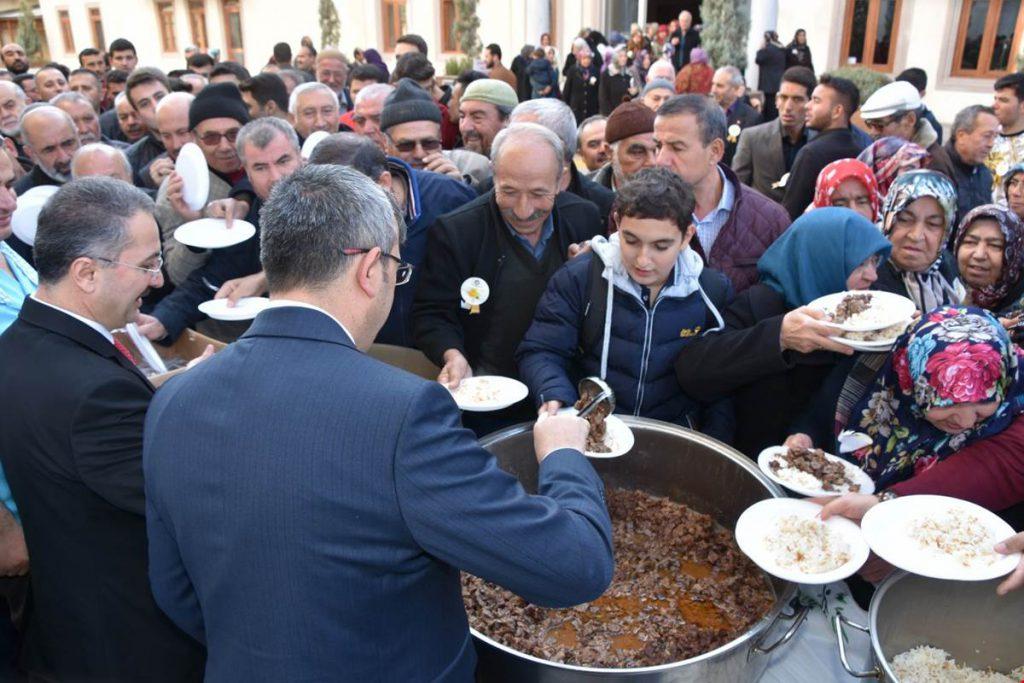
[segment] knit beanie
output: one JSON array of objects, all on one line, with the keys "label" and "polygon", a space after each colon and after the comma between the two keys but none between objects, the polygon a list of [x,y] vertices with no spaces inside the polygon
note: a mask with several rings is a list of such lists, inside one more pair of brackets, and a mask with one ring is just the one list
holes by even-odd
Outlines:
[{"label": "knit beanie", "polygon": [[236,120],[243,125],[249,121],[248,111],[237,86],[231,83],[216,83],[204,87],[195,97],[189,108],[189,129],[195,129],[197,125],[203,121],[214,118],[230,118]]},{"label": "knit beanie", "polygon": [[414,121],[429,121],[441,124],[441,111],[429,93],[410,78],[401,78],[395,89],[387,97],[381,110],[380,121],[381,130],[387,130],[396,125]]},{"label": "knit beanie", "polygon": [[505,106],[512,109],[519,104],[518,96],[511,86],[505,82],[497,79],[486,78],[474,81],[466,87],[459,102],[472,101],[480,101],[489,103],[499,106]]},{"label": "knit beanie", "polygon": [[647,133],[652,133],[656,114],[653,110],[636,100],[632,100],[621,104],[613,110],[606,123],[605,140],[610,144],[632,136]]},{"label": "knit beanie", "polygon": [[641,98],[653,90],[662,89],[666,89],[671,90],[674,94],[675,90],[675,87],[673,83],[666,79],[657,79],[653,79],[646,84],[641,93]]}]

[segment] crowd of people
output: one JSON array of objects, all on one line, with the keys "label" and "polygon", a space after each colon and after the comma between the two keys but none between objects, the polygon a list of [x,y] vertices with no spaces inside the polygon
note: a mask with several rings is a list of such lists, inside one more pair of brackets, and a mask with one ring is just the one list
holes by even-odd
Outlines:
[{"label": "crowd of people", "polygon": [[[855,83],[828,73],[815,76],[804,30],[786,47],[769,31],[758,54],[760,102],[736,65],[712,65],[688,11],[670,25],[634,26],[628,35],[583,30],[562,60],[547,33],[506,64],[501,45],[487,44],[476,66],[450,82],[438,77],[424,38],[408,33],[381,52],[278,44],[260,72],[190,49],[180,71],[141,66],[128,39],[81,52],[77,69],[53,62],[34,70],[16,43],[0,48],[0,383],[9,401],[0,415],[0,590],[10,610],[0,634],[17,674],[41,680],[473,679],[474,656],[460,597],[459,569],[491,579],[541,605],[566,606],[597,598],[612,580],[612,541],[600,480],[583,456],[587,422],[559,411],[577,401],[578,379],[597,374],[615,390],[617,411],[702,431],[750,456],[780,443],[836,450],[839,431],[852,428],[872,440],[853,457],[876,482],[879,495],[848,494],[828,502],[827,512],[858,519],[881,499],[932,492],[974,501],[1020,525],[1024,486],[1024,386],[1018,345],[1024,315],[1024,73],[996,80],[993,103],[968,106],[944,129],[923,102],[928,76],[911,67],[863,101]],[[910,298],[920,315],[889,353],[859,353],[835,340],[812,300],[846,290],[879,290]],[[116,332],[132,322],[153,343],[170,344],[191,328],[230,345],[155,391]],[[533,419],[541,495],[530,496],[480,448],[476,437]],[[530,398],[498,412],[460,414],[447,391],[473,375],[513,376],[528,385]],[[175,229],[203,217],[249,221],[257,235],[232,247],[202,250],[176,241]],[[376,343],[419,350],[437,367],[437,382],[426,382],[360,354]],[[198,145],[208,167],[209,197],[196,209],[175,163],[188,143]],[[270,294],[271,306],[251,322],[208,320],[200,304]],[[32,238],[11,232],[19,197],[50,187]],[[876,582],[893,568],[873,560],[861,575]],[[1000,590],[1024,586],[1024,563]],[[999,545],[1000,553],[1023,549],[1020,534]]]}]

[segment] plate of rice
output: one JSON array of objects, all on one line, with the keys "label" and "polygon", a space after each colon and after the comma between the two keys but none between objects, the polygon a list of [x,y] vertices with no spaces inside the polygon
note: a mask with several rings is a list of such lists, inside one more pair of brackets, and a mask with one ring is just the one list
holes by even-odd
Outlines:
[{"label": "plate of rice", "polygon": [[[838,336],[850,339],[850,333],[871,333],[889,329],[911,319],[916,311],[916,305],[909,298],[887,292],[873,291],[846,291],[820,297],[810,302],[809,306],[824,312],[826,316],[826,323],[843,332]],[[867,338],[855,334],[852,341],[879,341],[872,334]]]},{"label": "plate of rice", "polygon": [[526,398],[529,392],[526,385],[512,378],[500,376],[479,376],[463,379],[455,390],[449,389],[458,406],[462,410],[472,412],[486,412],[504,409]]},{"label": "plate of rice", "polygon": [[926,577],[949,580],[980,581],[1001,577],[1013,571],[1021,559],[1021,554],[1002,555],[994,552],[994,545],[1014,534],[1013,529],[995,514],[971,502],[943,496],[913,495],[887,501],[873,507],[864,517],[861,523],[863,534],[872,551],[889,563],[903,570]]},{"label": "plate of rice", "polygon": [[1024,679],[1024,666],[1019,666],[1007,674],[991,669],[983,671],[969,667],[965,664],[958,662],[945,650],[925,645],[921,645],[894,656],[889,664],[900,683],[933,683],[937,681],[954,681],[958,683],[1017,683]]},{"label": "plate of rice", "polygon": [[743,512],[736,524],[735,535],[738,546],[751,560],[768,573],[788,581],[805,584],[825,584],[847,578],[858,570],[868,558],[869,550],[856,523],[841,517],[833,517],[826,521],[819,519],[822,506],[808,501],[785,498],[774,498],[760,501]]},{"label": "plate of rice", "polygon": [[851,492],[874,493],[874,482],[864,471],[841,458],[818,449],[788,448],[784,446],[773,446],[763,450],[758,457],[758,465],[762,472],[774,481],[797,494],[810,497],[840,495]]}]

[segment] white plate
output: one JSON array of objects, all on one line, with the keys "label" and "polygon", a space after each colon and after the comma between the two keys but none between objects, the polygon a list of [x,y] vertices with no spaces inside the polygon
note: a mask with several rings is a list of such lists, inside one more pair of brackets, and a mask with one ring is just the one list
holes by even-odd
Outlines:
[{"label": "white plate", "polygon": [[[489,412],[504,409],[521,401],[526,398],[529,392],[527,386],[515,379],[501,376],[479,376],[464,379],[455,391],[449,390],[461,410],[472,412]],[[483,400],[474,400],[471,394],[477,391],[486,392],[487,398]]]},{"label": "white plate", "polygon": [[[811,497],[820,496],[836,496],[849,492],[845,490],[839,491],[828,491],[820,487],[807,487],[788,481],[772,470],[769,463],[785,454],[789,450],[784,446],[775,446],[764,449],[759,455],[758,460],[759,467],[764,474],[777,483],[790,490],[800,495]],[[845,467],[847,475],[853,483],[861,486],[859,493],[873,494],[875,488],[873,480],[862,470],[854,465],[834,455],[825,453],[826,459],[841,463]]]},{"label": "white plate", "polygon": [[194,143],[186,143],[179,152],[175,164],[175,170],[183,179],[183,199],[188,207],[194,211],[200,211],[206,204],[209,193],[209,170],[203,151]]},{"label": "white plate", "polygon": [[314,149],[323,139],[327,138],[330,134],[325,131],[314,131],[303,143],[300,153],[301,158],[307,161],[312,154]]},{"label": "white plate", "polygon": [[39,214],[48,199],[59,190],[59,186],[53,185],[44,185],[33,187],[17,198],[16,208],[11,217],[11,225],[13,233],[23,242],[30,246],[34,246]]},{"label": "white plate", "polygon": [[255,226],[246,221],[238,219],[233,220],[232,227],[228,230],[225,219],[213,218],[203,218],[183,224],[174,231],[174,238],[182,244],[196,248],[207,249],[225,248],[245,241],[253,237],[256,231]]},{"label": "white plate", "polygon": [[265,297],[245,297],[237,301],[234,307],[228,306],[228,298],[212,299],[201,303],[198,307],[201,312],[213,319],[225,321],[239,321],[250,320],[254,318],[269,305],[270,300]]},{"label": "white plate", "polygon": [[845,345],[857,351],[868,353],[884,353],[890,350],[897,340],[897,337],[890,340],[866,341],[851,340],[836,336],[832,336],[830,339]]},{"label": "white plate", "polygon": [[821,297],[809,303],[810,307],[832,314],[841,301],[848,295],[861,294],[872,294],[871,308],[881,307],[883,313],[876,322],[848,323],[826,323],[833,327],[849,332],[865,332],[883,329],[911,318],[917,309],[914,302],[908,298],[887,292],[868,290],[860,291],[845,291]]},{"label": "white plate", "polygon": [[966,567],[959,561],[937,551],[924,548],[912,535],[912,528],[917,519],[934,518],[954,509],[961,509],[974,515],[991,534],[993,545],[1014,535],[1013,529],[995,514],[971,502],[945,496],[925,495],[911,495],[890,500],[873,507],[862,519],[861,526],[865,539],[876,554],[894,566],[912,573],[937,579],[979,581],[997,578],[1013,571],[1021,559],[1021,553],[1005,556],[999,555],[993,563],[976,562],[976,566]]},{"label": "white plate", "polygon": [[[635,444],[635,436],[627,424],[613,413],[605,418],[606,427],[605,444],[611,450],[606,453],[601,453],[589,451],[585,451],[585,455],[592,458],[605,459],[619,457],[629,452]],[[559,412],[576,414],[578,412],[575,407],[570,406],[562,408]]]},{"label": "white plate", "polygon": [[741,550],[756,564],[769,574],[792,582],[815,585],[831,583],[849,577],[861,568],[869,554],[869,548],[856,524],[842,517],[835,516],[824,522],[848,544],[850,559],[838,568],[823,573],[803,573],[794,568],[780,566],[775,560],[765,541],[777,532],[777,520],[788,515],[817,519],[822,506],[807,501],[787,498],[774,498],[760,501],[746,509],[738,519],[735,530],[735,539]]}]

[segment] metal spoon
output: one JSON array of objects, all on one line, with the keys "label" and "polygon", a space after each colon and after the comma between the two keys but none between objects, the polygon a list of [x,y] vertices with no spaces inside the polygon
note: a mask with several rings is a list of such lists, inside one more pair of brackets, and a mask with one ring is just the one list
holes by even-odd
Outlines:
[{"label": "metal spoon", "polygon": [[588,377],[581,380],[578,385],[578,392],[581,397],[588,395],[594,397],[578,411],[577,416],[584,418],[602,404],[607,404],[608,408],[607,413],[611,414],[614,410],[616,404],[614,392],[606,382],[598,377]]}]

